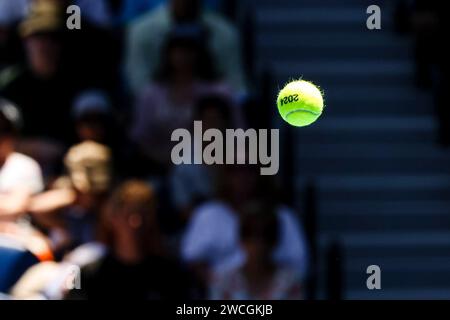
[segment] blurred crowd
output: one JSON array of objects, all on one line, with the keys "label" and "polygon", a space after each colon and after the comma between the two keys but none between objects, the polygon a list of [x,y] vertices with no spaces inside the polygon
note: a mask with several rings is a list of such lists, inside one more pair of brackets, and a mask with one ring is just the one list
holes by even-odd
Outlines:
[{"label": "blurred crowd", "polygon": [[[241,33],[235,21],[224,15],[224,0],[0,0],[0,299],[204,299],[303,299],[308,263],[307,245],[298,214],[284,204],[279,194],[279,177],[261,176],[255,165],[173,165],[170,160],[172,131],[178,128],[192,129],[194,120],[203,121],[203,128],[224,129],[254,125],[246,116],[252,90],[243,57]],[[74,4],[81,8],[81,30],[66,28],[67,7]]]},{"label": "blurred crowd", "polygon": [[443,146],[450,147],[450,112],[448,91],[450,87],[449,48],[445,41],[448,28],[446,24],[446,2],[438,0],[399,0],[397,3],[396,18],[396,28],[399,33],[406,34],[412,34],[414,39],[414,55],[416,67],[416,83],[419,88],[431,91],[433,94],[436,108],[436,112],[439,123],[439,143]]}]

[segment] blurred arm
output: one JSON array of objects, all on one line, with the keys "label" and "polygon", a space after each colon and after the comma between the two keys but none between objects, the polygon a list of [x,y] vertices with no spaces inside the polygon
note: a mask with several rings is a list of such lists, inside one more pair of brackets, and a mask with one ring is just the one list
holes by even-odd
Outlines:
[{"label": "blurred arm", "polygon": [[0,220],[7,220],[16,218],[27,211],[27,207],[31,194],[26,188],[17,188],[5,194],[0,194]]},{"label": "blurred arm", "polygon": [[74,190],[68,189],[57,189],[55,190],[51,190],[35,196],[30,199],[28,207],[28,211],[33,214],[42,215],[50,213],[68,206],[74,203],[76,199],[76,194]]}]

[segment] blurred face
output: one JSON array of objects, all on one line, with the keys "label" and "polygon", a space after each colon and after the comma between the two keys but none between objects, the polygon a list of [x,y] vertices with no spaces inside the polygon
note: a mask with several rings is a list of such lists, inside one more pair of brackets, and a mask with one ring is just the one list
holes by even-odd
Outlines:
[{"label": "blurred face", "polygon": [[92,116],[82,118],[84,119],[79,120],[76,126],[78,136],[81,141],[89,141],[87,140],[94,141],[100,143],[105,142],[106,138],[107,131],[106,124],[106,120],[104,116],[98,115],[90,115]]},{"label": "blurred face", "polygon": [[180,22],[191,21],[196,20],[199,15],[201,8],[201,4],[202,0],[172,0],[171,3],[172,14],[176,21]]},{"label": "blurred face", "polygon": [[26,51],[29,65],[34,73],[39,76],[44,78],[53,76],[57,71],[59,65],[61,50],[60,44],[55,38],[50,35],[35,35],[28,37],[25,41]]},{"label": "blurred face", "polygon": [[227,170],[227,180],[228,188],[232,193],[232,198],[236,203],[241,204],[252,197],[256,191],[257,175],[257,171],[253,170],[247,166],[243,165],[234,165]]},{"label": "blurred face", "polygon": [[221,130],[225,129],[225,123],[222,115],[219,111],[216,106],[212,106],[205,109],[201,117],[204,130],[210,129],[211,128],[215,128]]},{"label": "blurred face", "polygon": [[242,246],[246,253],[247,259],[250,261],[260,262],[269,261],[273,250],[273,246],[266,241],[262,236],[254,235],[242,241]]},{"label": "blurred face", "polygon": [[153,216],[151,210],[141,205],[127,205],[126,207],[118,209],[118,212],[111,216],[111,225],[113,229],[114,233],[123,239],[132,239],[136,240],[140,242],[146,238],[146,233],[150,228],[150,227],[153,222],[151,217]]},{"label": "blurred face", "polygon": [[196,55],[195,50],[185,46],[176,46],[171,49],[169,56],[169,62],[172,69],[176,74],[184,74],[193,75],[195,66]]},{"label": "blurred face", "polygon": [[70,168],[70,176],[73,184],[76,189],[82,194],[97,194],[107,191],[110,184],[110,178],[111,174],[108,166],[104,165],[98,165],[96,166],[87,167],[85,166],[79,166]]},{"label": "blurred face", "polygon": [[13,140],[11,137],[7,136],[2,136],[0,133],[0,167],[3,165],[6,160],[13,150]]}]

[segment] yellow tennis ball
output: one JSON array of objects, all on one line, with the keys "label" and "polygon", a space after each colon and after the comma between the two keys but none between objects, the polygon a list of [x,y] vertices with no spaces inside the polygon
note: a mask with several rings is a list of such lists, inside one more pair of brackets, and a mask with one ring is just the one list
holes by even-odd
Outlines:
[{"label": "yellow tennis ball", "polygon": [[297,80],[289,83],[280,91],[277,100],[277,104],[279,112],[282,118],[291,125],[299,127],[307,126],[316,121],[322,113],[324,105],[323,97],[321,91],[313,83],[303,80]]}]

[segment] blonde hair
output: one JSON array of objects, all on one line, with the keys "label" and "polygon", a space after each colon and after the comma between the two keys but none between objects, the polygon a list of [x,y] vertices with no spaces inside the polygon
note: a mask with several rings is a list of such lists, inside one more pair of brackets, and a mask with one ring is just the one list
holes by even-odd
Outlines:
[{"label": "blonde hair", "polygon": [[108,191],[112,183],[112,152],[107,146],[91,141],[85,141],[70,148],[64,159],[64,164],[69,172],[72,184],[75,189],[84,193],[102,193]]}]

